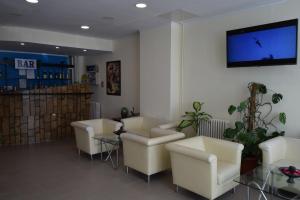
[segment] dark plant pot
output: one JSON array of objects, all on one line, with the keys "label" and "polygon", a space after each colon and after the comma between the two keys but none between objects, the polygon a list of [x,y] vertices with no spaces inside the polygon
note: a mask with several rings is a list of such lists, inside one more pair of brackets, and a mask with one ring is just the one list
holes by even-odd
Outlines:
[{"label": "dark plant pot", "polygon": [[258,166],[258,157],[254,156],[250,156],[252,157],[246,157],[242,159],[241,166],[241,174],[244,174],[254,169]]}]

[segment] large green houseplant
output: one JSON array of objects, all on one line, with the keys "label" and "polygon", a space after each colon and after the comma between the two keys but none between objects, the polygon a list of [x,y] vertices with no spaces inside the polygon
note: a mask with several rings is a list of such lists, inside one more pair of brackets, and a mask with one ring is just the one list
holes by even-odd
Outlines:
[{"label": "large green houseplant", "polygon": [[[254,157],[258,158],[260,156],[260,152],[258,146],[260,143],[272,138],[280,135],[284,135],[284,131],[280,131],[277,126],[276,126],[278,122],[285,125],[286,121],[286,114],[283,112],[276,114],[272,113],[274,104],[278,104],[284,97],[279,93],[277,93],[269,89],[263,84],[259,83],[251,82],[248,87],[250,93],[250,97],[243,101],[237,106],[231,105],[228,109],[228,113],[231,115],[236,112],[240,114],[240,119],[235,122],[235,128],[229,128],[225,130],[224,137],[232,141],[238,142],[244,145],[243,155],[243,159],[250,157]],[[269,91],[273,93],[269,102],[266,97]]]},{"label": "large green houseplant", "polygon": [[204,103],[198,102],[200,101],[196,101],[194,102],[193,103],[193,107],[194,111],[190,112],[185,112],[185,115],[182,117],[184,118],[180,123],[177,128],[178,131],[181,131],[186,128],[191,126],[194,130],[197,133],[200,123],[201,120],[208,120],[212,118],[212,116],[211,115],[207,113],[202,111],[202,107]]}]

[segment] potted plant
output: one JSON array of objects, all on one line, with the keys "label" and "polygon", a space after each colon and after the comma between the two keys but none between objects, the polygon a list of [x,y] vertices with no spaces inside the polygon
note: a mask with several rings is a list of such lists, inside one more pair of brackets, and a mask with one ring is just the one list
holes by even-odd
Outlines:
[{"label": "potted plant", "polygon": [[129,114],[129,111],[127,107],[122,107],[121,110],[121,118],[127,118]]},{"label": "potted plant", "polygon": [[[278,104],[283,98],[282,94],[273,91],[268,89],[264,84],[252,82],[248,84],[248,88],[250,93],[250,97],[243,101],[237,106],[231,105],[228,109],[228,113],[231,115],[236,112],[240,114],[240,120],[236,121],[234,128],[227,128],[224,133],[224,137],[232,141],[238,142],[243,144],[244,148],[242,158],[241,172],[244,173],[256,167],[261,154],[258,145],[262,142],[277,136],[284,135],[284,131],[281,131],[277,128],[276,123],[279,122],[285,126],[286,120],[286,114],[282,112],[278,114],[272,114],[272,109],[274,104]],[[269,91],[273,93],[272,96],[271,101],[267,101],[264,97]]]},{"label": "potted plant", "polygon": [[200,103],[199,101],[194,101],[193,104],[194,111],[192,112],[185,112],[184,118],[177,127],[177,131],[181,131],[186,128],[192,126],[192,127],[196,133],[198,133],[199,123],[200,125],[200,120],[208,120],[212,118],[213,117],[209,114],[205,112],[201,111],[204,103]]}]

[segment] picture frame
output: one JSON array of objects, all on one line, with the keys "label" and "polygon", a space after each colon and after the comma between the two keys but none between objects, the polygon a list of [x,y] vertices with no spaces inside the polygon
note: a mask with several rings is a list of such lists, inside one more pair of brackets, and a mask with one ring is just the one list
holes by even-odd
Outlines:
[{"label": "picture frame", "polygon": [[106,89],[107,95],[121,96],[121,61],[119,60],[115,61],[112,61],[106,62]]}]

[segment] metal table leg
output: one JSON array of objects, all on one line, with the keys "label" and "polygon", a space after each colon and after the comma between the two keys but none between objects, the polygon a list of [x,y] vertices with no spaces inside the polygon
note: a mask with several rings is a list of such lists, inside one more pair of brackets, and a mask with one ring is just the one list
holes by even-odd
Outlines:
[{"label": "metal table leg", "polygon": [[102,141],[100,139],[100,143],[101,153],[101,161],[103,158],[103,154]]}]

